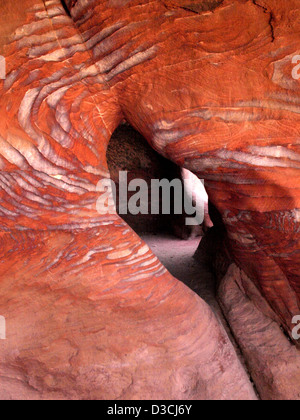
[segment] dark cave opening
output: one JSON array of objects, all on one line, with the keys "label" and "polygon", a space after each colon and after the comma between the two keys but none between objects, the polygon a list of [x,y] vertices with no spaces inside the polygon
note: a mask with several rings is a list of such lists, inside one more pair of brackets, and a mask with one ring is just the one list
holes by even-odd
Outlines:
[{"label": "dark cave opening", "polygon": [[[114,133],[109,143],[107,151],[107,161],[112,181],[116,183],[117,196],[121,195],[120,190],[119,176],[120,172],[127,171],[127,182],[137,179],[145,181],[149,188],[148,193],[149,203],[151,199],[151,180],[156,179],[166,179],[171,182],[175,179],[181,179],[186,192],[191,196],[200,185],[202,194],[200,198],[204,205],[204,219],[201,225],[190,226],[186,225],[186,214],[175,214],[173,206],[176,192],[172,190],[171,201],[171,214],[162,214],[162,202],[164,191],[160,192],[159,202],[160,214],[151,214],[150,204],[148,214],[120,214],[120,208],[118,198],[116,202],[116,208],[118,213],[127,224],[144,240],[172,275],[182,281],[213,306],[217,306],[215,299],[216,288],[214,275],[212,273],[212,265],[214,250],[214,244],[218,243],[218,231],[214,234],[213,224],[208,214],[208,198],[200,181],[192,174],[182,173],[182,169],[172,162],[159,155],[137,131],[127,124],[121,124]],[[129,201],[134,192],[129,192],[127,198]],[[203,240],[205,244],[205,248],[200,245]],[[207,235],[208,239],[203,239]],[[210,249],[209,244],[213,245]]]},{"label": "dark cave opening", "polygon": [[[212,225],[208,212],[208,196],[202,183],[196,176],[157,153],[137,131],[127,124],[121,124],[114,133],[109,143],[107,151],[107,161],[112,181],[116,184],[117,195],[119,199],[120,193],[120,173],[126,172],[126,178],[127,184],[137,179],[147,184],[148,195],[144,197],[147,202],[145,206],[140,205],[140,211],[136,214],[131,214],[128,210],[128,202],[122,203],[118,198],[116,202],[116,208],[118,213],[138,235],[148,233],[154,234],[158,232],[170,234],[181,239],[187,240],[203,236],[204,232]],[[195,218],[197,214],[197,205],[200,206],[204,216],[199,218],[200,223],[187,222],[188,218]],[[155,197],[155,207],[159,210],[153,212],[154,182],[160,182],[159,196]],[[136,191],[128,191],[126,198],[130,201]],[[182,190],[178,192],[176,181],[181,182]],[[191,207],[187,206],[186,201],[190,201]],[[187,207],[193,212],[187,214]],[[123,206],[127,210],[124,215]],[[166,199],[169,203],[166,207]]]}]

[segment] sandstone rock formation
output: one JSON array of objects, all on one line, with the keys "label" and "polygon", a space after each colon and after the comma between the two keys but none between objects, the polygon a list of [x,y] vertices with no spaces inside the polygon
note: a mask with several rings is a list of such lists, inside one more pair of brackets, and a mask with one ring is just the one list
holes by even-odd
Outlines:
[{"label": "sandstone rock formation", "polygon": [[60,1],[24,0],[18,9],[12,0],[1,0],[0,54],[6,58],[7,76],[0,84],[0,234],[1,246],[0,283],[0,314],[7,319],[8,339],[0,343],[0,398],[205,398],[210,399],[255,398],[255,394],[230,345],[207,306],[187,288],[170,276],[149,250],[117,215],[101,216],[96,211],[98,179],[109,176],[106,160],[107,147],[112,134],[124,118],[163,156],[205,178],[209,198],[220,212],[226,228],[232,258],[265,298],[280,324],[291,334],[293,316],[300,314],[300,245],[299,241],[300,217],[299,81],[297,77],[295,57],[300,54],[300,6],[298,0],[225,0],[221,1],[153,0],[65,0],[67,13]]},{"label": "sandstone rock formation", "polygon": [[221,305],[232,330],[245,357],[253,380],[261,398],[265,400],[299,400],[300,368],[300,353],[292,343],[287,340],[285,335],[272,316],[267,304],[263,300],[250,279],[233,264],[220,284],[219,294]]}]

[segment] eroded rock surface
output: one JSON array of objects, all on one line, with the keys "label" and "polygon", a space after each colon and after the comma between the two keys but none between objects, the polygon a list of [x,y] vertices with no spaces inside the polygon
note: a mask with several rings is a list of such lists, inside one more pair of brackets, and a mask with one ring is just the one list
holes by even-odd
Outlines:
[{"label": "eroded rock surface", "polygon": [[221,214],[229,237],[232,258],[257,287],[287,332],[291,334],[293,316],[300,313],[299,227],[300,219],[299,81],[294,57],[300,54],[299,0],[225,0],[213,10],[189,10],[189,3],[166,5],[164,1],[68,0],[69,17],[59,1],[23,0],[20,9],[10,0],[0,2],[1,24],[0,53],[6,58],[7,76],[0,84],[0,226],[1,254],[0,277],[0,313],[7,318],[8,338],[0,347],[1,397],[6,398],[193,398],[254,398],[253,390],[244,387],[241,371],[231,348],[227,346],[221,331],[207,306],[188,289],[169,275],[143,244],[116,215],[104,219],[96,210],[97,194],[96,186],[100,177],[109,177],[106,159],[107,146],[113,132],[124,118],[161,154],[205,179],[209,197]]},{"label": "eroded rock surface", "polygon": [[300,400],[300,353],[289,340],[272,317],[270,309],[246,275],[233,264],[230,267],[219,288],[219,298],[224,312],[247,363],[250,372],[260,396],[264,400]]}]

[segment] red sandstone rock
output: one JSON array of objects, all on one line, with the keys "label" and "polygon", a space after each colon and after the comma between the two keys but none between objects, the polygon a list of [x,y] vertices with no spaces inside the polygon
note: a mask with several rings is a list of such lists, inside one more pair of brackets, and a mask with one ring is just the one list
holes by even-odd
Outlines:
[{"label": "red sandstone rock", "polygon": [[[296,347],[289,342],[283,332],[272,318],[270,310],[257,291],[250,280],[233,264],[229,269],[220,286],[219,293],[222,308],[238,343],[246,359],[250,372],[260,396],[264,400],[299,400],[300,396],[300,354]],[[256,305],[249,299],[255,293]],[[251,287],[252,295],[248,292]]]},{"label": "red sandstone rock", "polygon": [[145,244],[118,218],[114,217],[93,229],[48,232],[36,231],[1,234],[1,262],[0,273],[1,283],[0,312],[7,318],[7,340],[0,343],[0,399],[9,399],[180,399],[254,399],[255,395],[248,379],[237,359],[232,346],[206,304],[184,285],[170,276]]},{"label": "red sandstone rock", "polygon": [[68,17],[58,1],[24,0],[20,9],[11,1],[0,2],[2,24],[0,52],[7,60],[7,78],[0,83],[0,197],[1,283],[0,314],[7,318],[8,338],[0,347],[1,398],[254,398],[254,394],[208,308],[192,293],[169,275],[133,233],[115,216],[103,219],[96,211],[98,177],[109,177],[105,152],[112,133],[124,118],[143,135],[158,152],[205,179],[210,199],[221,213],[227,229],[234,259],[261,291],[290,334],[292,316],[300,313],[299,234],[299,81],[292,77],[293,57],[299,53],[300,37],[299,2],[295,0],[225,0],[221,2],[163,1],[67,0],[73,20]]}]

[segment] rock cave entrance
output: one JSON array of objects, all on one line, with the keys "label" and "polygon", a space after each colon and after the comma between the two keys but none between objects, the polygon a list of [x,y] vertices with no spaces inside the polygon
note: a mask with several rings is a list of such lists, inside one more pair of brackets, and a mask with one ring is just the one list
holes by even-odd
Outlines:
[{"label": "rock cave entrance", "polygon": [[[289,394],[297,389],[299,367],[295,368],[299,362],[299,354],[277,323],[269,319],[267,307],[263,304],[261,313],[251,301],[249,296],[255,300],[258,294],[247,277],[233,263],[227,248],[226,231],[221,215],[211,203],[206,209],[205,221],[200,230],[190,230],[186,228],[183,215],[142,215],[120,215],[127,223],[144,241],[172,275],[196,293],[207,303],[214,313],[221,329],[233,349],[245,375],[243,386],[250,387],[257,396],[263,400],[274,399],[286,399]],[[149,186],[152,179],[169,179],[189,177],[188,172],[184,174],[182,169],[154,151],[143,137],[129,125],[125,123],[118,128],[113,135],[107,150],[107,160],[112,179],[117,182],[119,171],[128,171],[128,180],[141,177]],[[265,361],[266,365],[272,361],[271,373],[279,384],[278,391],[274,385],[268,388],[268,376],[260,374],[261,359]],[[291,386],[284,383],[286,365],[291,370]],[[248,329],[244,324],[244,319],[249,320]],[[229,301],[229,307],[224,306],[224,299]],[[266,335],[260,335],[260,331],[267,331]]]},{"label": "rock cave entrance", "polygon": [[[117,193],[119,197],[119,171],[127,171],[127,182],[138,178],[144,180],[149,187],[149,199],[150,201],[151,179],[167,179],[171,181],[176,178],[180,178],[184,184],[185,192],[190,196],[197,193],[200,189],[200,198],[204,204],[204,222],[199,226],[185,226],[185,215],[177,215],[173,213],[165,215],[160,210],[160,214],[120,214],[119,203],[117,199],[116,205],[117,211],[122,218],[148,245],[161,262],[173,276],[184,283],[201,297],[212,308],[223,325],[228,327],[216,298],[216,281],[211,264],[215,250],[213,245],[209,249],[209,244],[213,244],[217,247],[221,239],[217,237],[221,229],[214,229],[208,210],[208,197],[201,183],[197,184],[198,178],[188,171],[179,167],[172,162],[166,159],[153,150],[144,137],[125,122],[116,129],[109,143],[107,153],[107,161],[111,176],[117,187]],[[201,242],[208,232],[207,239],[202,247]]]},{"label": "rock cave entrance", "polygon": [[[251,380],[247,367],[240,349],[225,318],[217,298],[217,280],[215,274],[215,257],[223,242],[224,228],[221,217],[216,209],[209,203],[207,194],[200,180],[189,171],[181,168],[153,150],[144,137],[128,124],[124,123],[117,128],[109,143],[107,151],[107,160],[111,178],[116,184],[118,197],[119,193],[119,171],[128,171],[128,182],[137,178],[145,180],[149,187],[149,199],[150,201],[151,179],[167,179],[171,181],[176,178],[180,178],[184,184],[185,192],[190,196],[199,193],[204,203],[204,219],[202,225],[190,227],[185,225],[185,214],[179,215],[172,213],[168,215],[160,214],[156,215],[150,214],[120,215],[118,201],[116,200],[117,212],[128,225],[140,236],[170,273],[196,293],[208,304],[213,311],[221,327],[234,347],[235,351],[249,378]],[[228,267],[220,268],[224,270],[224,276]],[[162,203],[160,203],[160,211],[162,208]],[[224,264],[223,260],[220,264]]]},{"label": "rock cave entrance", "polygon": [[[14,0],[0,1],[1,16],[0,69],[0,242],[0,399],[53,400],[227,400],[282,400],[300,399],[300,228],[299,69],[300,0],[26,0],[16,9]],[[102,213],[98,208],[100,179],[109,184],[104,151],[112,131],[123,117],[154,143],[153,148],[206,179],[207,192],[219,212],[211,206],[203,230],[187,226],[184,213],[175,211],[177,192],[169,197],[170,213],[116,210],[107,193],[112,214]],[[121,192],[120,172],[126,173],[127,185],[135,180],[146,185],[145,201],[152,204],[152,180],[185,181],[186,188],[178,200],[182,206],[185,196],[196,197],[192,175],[156,153],[134,129],[124,123],[116,130],[107,150],[110,174]],[[126,189],[126,207],[138,191]]]}]

